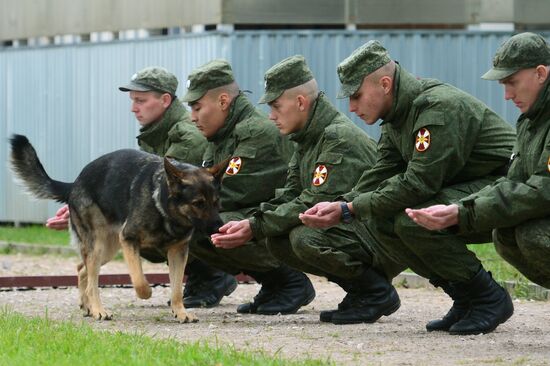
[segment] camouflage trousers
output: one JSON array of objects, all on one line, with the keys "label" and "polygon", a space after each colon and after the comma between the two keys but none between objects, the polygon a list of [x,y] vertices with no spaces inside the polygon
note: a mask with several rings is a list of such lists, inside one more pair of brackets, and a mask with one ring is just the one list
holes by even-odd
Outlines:
[{"label": "camouflage trousers", "polygon": [[[466,236],[456,234],[449,230],[439,231],[433,231],[427,230],[413,222],[404,211],[391,218],[372,218],[367,221],[367,227],[376,239],[373,241],[374,251],[383,253],[394,261],[410,268],[418,274],[432,280],[440,279],[448,281],[464,282],[470,279],[479,271],[482,266],[478,258],[467,248],[467,244],[491,242],[491,232],[477,233]],[[492,183],[497,177],[488,177],[486,178],[450,186],[443,189],[430,200],[412,208],[422,208],[437,204],[451,204],[479,190],[485,186]]]},{"label": "camouflage trousers", "polygon": [[[240,247],[229,249],[218,248],[213,245],[208,237],[203,235],[195,235],[190,244],[190,255],[198,259],[211,266],[231,274],[254,272],[266,272],[279,267],[280,263],[268,250],[266,244],[266,240],[253,240]],[[244,220],[250,215],[238,212],[222,212],[220,215],[223,222]]]},{"label": "camouflage trousers", "polygon": [[546,288],[550,288],[550,218],[546,218],[529,220],[515,227],[507,228],[502,228],[493,230],[493,240],[496,250],[505,260],[511,264],[530,280]]},{"label": "camouflage trousers", "polygon": [[300,271],[329,278],[350,279],[356,278],[368,268],[373,267],[391,279],[405,268],[400,265],[376,255],[372,250],[369,243],[369,235],[364,224],[358,221],[354,221],[350,224],[342,224],[326,229],[315,229],[301,225],[292,229],[288,235],[268,238],[267,245],[271,253],[282,262]]}]

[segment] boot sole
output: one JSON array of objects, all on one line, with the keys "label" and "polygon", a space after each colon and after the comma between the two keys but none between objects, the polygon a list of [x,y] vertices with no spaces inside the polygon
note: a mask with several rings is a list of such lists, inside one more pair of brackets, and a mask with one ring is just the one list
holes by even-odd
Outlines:
[{"label": "boot sole", "polygon": [[361,320],[363,319],[355,319],[357,320],[349,319],[350,320],[343,319],[339,320],[338,318],[334,319],[334,316],[331,320],[331,323],[336,324],[342,325],[343,324],[348,324],[373,323],[375,322],[383,316],[388,316],[392,314],[398,310],[400,308],[401,304],[400,300],[397,301],[397,302],[380,314],[375,318],[367,319]]}]

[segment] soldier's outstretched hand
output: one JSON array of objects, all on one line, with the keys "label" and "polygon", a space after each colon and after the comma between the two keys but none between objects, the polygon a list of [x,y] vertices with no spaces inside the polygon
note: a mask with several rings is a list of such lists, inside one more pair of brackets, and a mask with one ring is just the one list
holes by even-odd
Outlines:
[{"label": "soldier's outstretched hand", "polygon": [[458,210],[458,205],[454,204],[449,205],[436,205],[425,208],[417,209],[413,209],[407,208],[405,211],[412,220],[419,225],[431,230],[441,230],[454,225],[458,224],[459,211]]},{"label": "soldier's outstretched hand", "polygon": [[64,205],[56,212],[56,216],[49,218],[46,223],[46,226],[51,229],[58,230],[65,230],[68,228],[69,218],[69,209],[68,205]]},{"label": "soldier's outstretched hand", "polygon": [[320,202],[303,213],[299,215],[299,217],[303,224],[306,226],[314,228],[325,228],[333,226],[339,223],[341,218],[342,211],[340,206],[340,202]]},{"label": "soldier's outstretched hand", "polygon": [[243,245],[254,237],[251,228],[249,220],[245,219],[240,221],[230,221],[220,227],[219,232],[212,235],[211,236],[212,243],[217,247],[221,248],[230,249],[238,247]]}]

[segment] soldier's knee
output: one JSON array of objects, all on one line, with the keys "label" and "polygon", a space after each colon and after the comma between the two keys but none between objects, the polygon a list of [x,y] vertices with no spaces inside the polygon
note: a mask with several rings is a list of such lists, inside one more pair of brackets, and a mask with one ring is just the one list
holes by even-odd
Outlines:
[{"label": "soldier's knee", "polygon": [[496,248],[516,247],[517,245],[515,238],[516,234],[515,232],[515,228],[500,228],[498,229],[494,229],[492,233],[492,238]]},{"label": "soldier's knee", "polygon": [[515,231],[517,244],[524,252],[539,252],[539,250],[550,250],[550,230],[548,227],[548,220],[531,220],[517,226]]},{"label": "soldier's knee", "polygon": [[318,242],[317,237],[319,234],[318,230],[314,229],[302,225],[292,229],[289,235],[289,239],[292,250],[295,256],[302,260],[308,261],[313,253],[315,248],[319,245],[315,244]]}]

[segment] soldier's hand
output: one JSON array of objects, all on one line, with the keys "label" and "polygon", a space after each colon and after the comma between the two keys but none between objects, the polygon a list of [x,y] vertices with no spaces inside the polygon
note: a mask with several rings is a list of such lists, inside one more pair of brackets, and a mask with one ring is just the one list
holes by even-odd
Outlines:
[{"label": "soldier's hand", "polygon": [[211,239],[213,244],[217,247],[226,249],[230,249],[238,247],[243,245],[247,242],[251,240],[253,236],[249,220],[245,220],[238,221],[230,221],[221,227],[220,228],[218,233],[211,235]]},{"label": "soldier's hand", "polygon": [[299,215],[299,217],[303,224],[306,226],[314,228],[325,228],[333,226],[339,223],[341,217],[342,211],[340,206],[340,202],[320,202],[311,208],[307,210],[303,213]]},{"label": "soldier's hand", "polygon": [[56,216],[49,218],[46,223],[46,226],[51,229],[58,230],[65,230],[68,228],[69,218],[69,209],[68,205],[65,205],[59,209],[56,213]]},{"label": "soldier's hand", "polygon": [[458,206],[459,205],[454,204],[450,205],[436,205],[420,209],[413,209],[407,208],[405,211],[412,220],[419,225],[431,230],[441,230],[454,225],[458,224],[459,213]]}]

